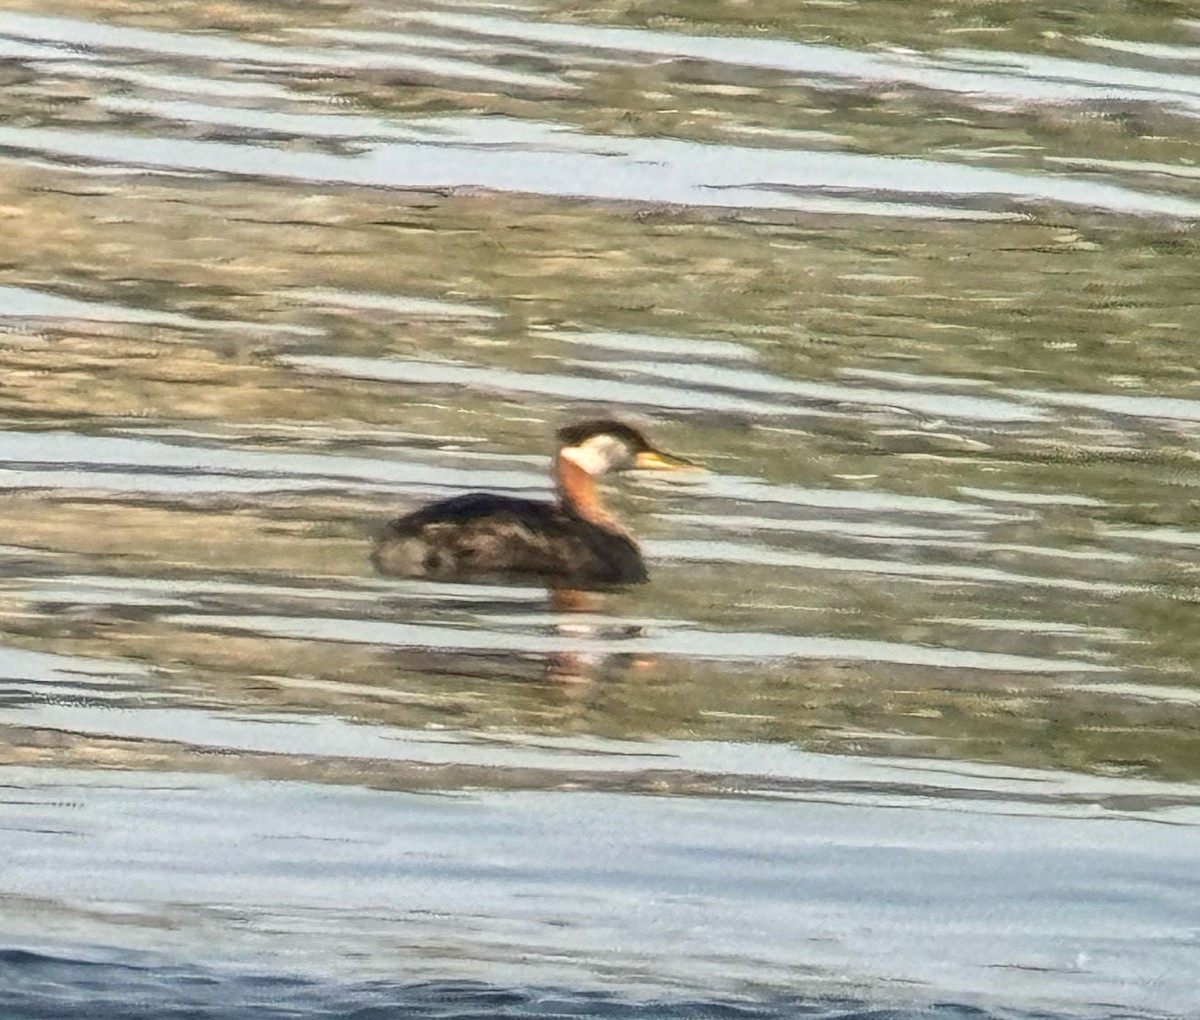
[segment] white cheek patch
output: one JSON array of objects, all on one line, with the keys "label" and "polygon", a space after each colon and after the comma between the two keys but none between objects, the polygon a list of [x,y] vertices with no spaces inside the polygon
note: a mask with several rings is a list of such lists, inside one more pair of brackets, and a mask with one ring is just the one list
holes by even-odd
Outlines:
[{"label": "white cheek patch", "polygon": [[611,436],[605,435],[597,435],[576,446],[564,448],[560,455],[591,475],[598,476],[620,465],[627,458],[627,451],[623,443]]}]

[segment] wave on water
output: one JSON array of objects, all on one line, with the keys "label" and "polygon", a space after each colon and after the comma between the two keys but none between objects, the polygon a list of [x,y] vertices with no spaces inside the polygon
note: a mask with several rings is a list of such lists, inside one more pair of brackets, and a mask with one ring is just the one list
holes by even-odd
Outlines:
[{"label": "wave on water", "polygon": [[[190,965],[154,965],[139,961],[98,961],[48,955],[21,949],[0,950],[0,1010],[5,1020],[254,1020],[283,1017],[370,1020],[390,1018],[473,1020],[480,1018],[595,1018],[599,1020],[779,1020],[802,1017],[812,1020],[1057,1020],[1066,1014],[988,1009],[961,1003],[896,1004],[817,996],[782,996],[732,1000],[680,998],[629,999],[604,991],[557,988],[511,988],[470,981],[337,983],[287,976],[217,972]],[[1089,1014],[1090,1020],[1125,1020],[1133,1015],[1103,1011]]]}]

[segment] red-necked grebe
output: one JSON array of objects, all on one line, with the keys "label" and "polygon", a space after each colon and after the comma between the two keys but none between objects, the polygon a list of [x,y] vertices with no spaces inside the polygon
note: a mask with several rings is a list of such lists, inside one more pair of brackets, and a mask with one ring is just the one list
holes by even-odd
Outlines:
[{"label": "red-necked grebe", "polygon": [[390,523],[378,540],[371,560],[383,573],[451,580],[467,580],[520,575],[537,577],[556,583],[583,585],[641,583],[648,577],[639,548],[630,533],[604,508],[595,481],[606,472],[635,468],[675,470],[695,465],[654,448],[637,428],[612,420],[591,420],[567,426],[557,433],[559,447],[553,463],[559,501],[551,503],[476,492],[433,503]]}]

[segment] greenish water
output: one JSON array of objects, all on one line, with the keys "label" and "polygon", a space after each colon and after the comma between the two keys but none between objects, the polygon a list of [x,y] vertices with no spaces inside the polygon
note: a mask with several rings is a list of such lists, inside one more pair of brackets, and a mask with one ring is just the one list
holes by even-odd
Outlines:
[{"label": "greenish water", "polygon": [[[955,5],[878,3],[420,4],[394,9],[355,3],[7,4],[0,19],[0,748],[0,908],[28,1016],[52,984],[81,1010],[98,972],[61,973],[45,960],[144,961],[163,1005],[194,966],[297,981],[478,982],[717,1004],[733,996],[787,1014],[797,1001],[1061,1013],[1183,1015],[1195,1007],[1200,719],[1200,359],[1196,355],[1200,12],[1181,4]],[[366,556],[380,523],[427,500],[476,489],[545,496],[553,429],[596,412],[626,418],[709,473],[620,479],[608,498],[645,546],[652,582],[571,608],[538,587],[448,585],[374,577]]]}]

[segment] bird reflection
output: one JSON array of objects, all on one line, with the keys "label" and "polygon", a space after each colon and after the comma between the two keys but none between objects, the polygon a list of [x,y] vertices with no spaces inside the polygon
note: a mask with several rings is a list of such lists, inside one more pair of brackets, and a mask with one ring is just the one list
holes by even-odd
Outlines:
[{"label": "bird reflection", "polygon": [[[621,643],[645,636],[647,630],[642,624],[606,615],[611,597],[608,593],[555,586],[535,601],[516,595],[508,600],[489,591],[487,599],[469,601],[470,611],[485,625],[489,617],[508,620],[525,615],[530,621],[507,641],[510,628],[506,626],[494,649],[422,648],[393,649],[389,657],[406,672],[473,681],[550,684],[582,698],[590,685],[617,681],[634,668],[646,666],[651,660],[644,654],[621,651]],[[461,598],[432,598],[426,607],[460,613],[464,607]],[[410,600],[395,603],[407,613],[411,608]],[[556,647],[546,648],[541,638],[551,638]],[[549,610],[551,618],[539,624],[539,620]],[[521,634],[531,638],[522,645]]]}]

